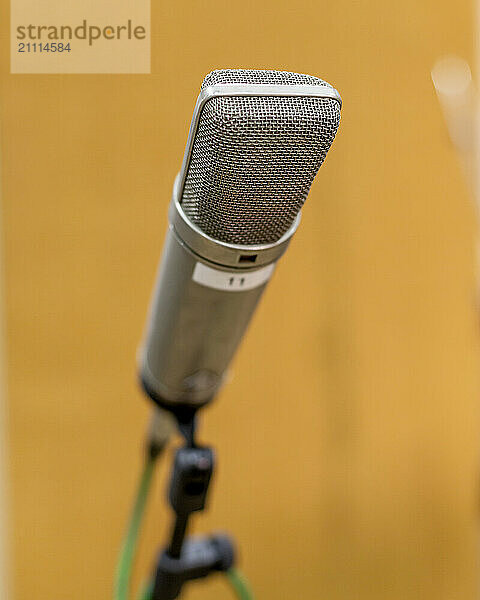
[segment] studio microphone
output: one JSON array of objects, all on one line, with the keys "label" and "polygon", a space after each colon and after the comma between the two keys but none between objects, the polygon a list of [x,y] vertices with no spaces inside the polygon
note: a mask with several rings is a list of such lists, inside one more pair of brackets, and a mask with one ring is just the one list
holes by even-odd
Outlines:
[{"label": "studio microphone", "polygon": [[341,97],[329,83],[312,76],[282,71],[227,69],[214,71],[205,77],[194,111],[181,169],[175,181],[169,212],[169,226],[139,357],[140,378],[146,393],[159,405],[174,411],[181,407],[197,408],[209,402],[219,390],[226,371],[278,260],[286,249],[300,222],[300,211],[313,181],[335,137],[340,121]]}]

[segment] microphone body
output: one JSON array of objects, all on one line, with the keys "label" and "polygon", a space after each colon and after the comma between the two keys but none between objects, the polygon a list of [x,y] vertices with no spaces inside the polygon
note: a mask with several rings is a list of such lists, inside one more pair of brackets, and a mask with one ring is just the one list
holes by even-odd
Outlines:
[{"label": "microphone body", "polygon": [[201,405],[209,401],[221,385],[223,376],[241,340],[259,300],[274,269],[275,262],[284,252],[299,223],[300,214],[285,235],[277,242],[268,245],[248,246],[226,244],[209,238],[188,221],[174,193],[169,212],[169,226],[159,267],[147,327],[146,338],[141,357],[141,377],[144,388],[153,399],[162,404],[175,403]]},{"label": "microphone body", "polygon": [[140,376],[144,389],[155,402],[170,409],[181,406],[197,408],[207,403],[217,394],[229,364],[243,336],[277,261],[285,251],[300,222],[300,210],[311,183],[329,148],[338,127],[341,100],[335,89],[321,80],[308,76],[272,71],[224,71],[212,72],[205,80],[194,111],[182,167],[175,182],[169,212],[169,225],[149,313],[145,335],[139,358]]}]

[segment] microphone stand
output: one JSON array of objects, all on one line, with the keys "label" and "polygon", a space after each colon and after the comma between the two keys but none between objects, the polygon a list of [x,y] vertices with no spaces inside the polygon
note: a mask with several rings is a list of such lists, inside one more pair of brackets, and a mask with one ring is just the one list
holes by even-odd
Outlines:
[{"label": "microphone stand", "polygon": [[197,579],[202,579],[215,572],[226,572],[234,566],[235,556],[233,541],[225,534],[186,537],[186,532],[192,513],[203,511],[205,507],[209,486],[214,469],[215,457],[212,447],[197,444],[195,439],[196,425],[196,409],[182,407],[182,409],[169,409],[175,416],[179,430],[184,440],[184,445],[177,450],[174,459],[168,494],[169,502],[174,512],[174,516],[169,541],[159,555],[155,569],[152,600],[174,600],[179,597],[183,586],[186,582]]}]

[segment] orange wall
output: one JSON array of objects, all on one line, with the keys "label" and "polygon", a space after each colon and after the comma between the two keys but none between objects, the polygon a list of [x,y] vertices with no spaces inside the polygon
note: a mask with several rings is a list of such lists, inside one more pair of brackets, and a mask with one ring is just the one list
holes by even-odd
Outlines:
[{"label": "orange wall", "polygon": [[[426,600],[476,598],[476,496],[478,475],[479,402],[477,316],[474,305],[473,211],[444,128],[428,72],[438,56],[451,51],[471,59],[472,17],[469,2],[335,2],[266,0],[235,2],[153,2],[152,75],[8,75],[8,5],[3,0],[0,91],[9,401],[9,439],[15,600],[109,598],[115,558],[140,465],[142,436],[150,408],[136,385],[135,358],[166,225],[166,212],[174,176],[179,167],[197,91],[206,72],[219,67],[277,68],[320,75],[338,87],[345,103],[339,134],[308,200],[300,230],[279,267],[234,364],[234,378],[203,418],[201,437],[217,446],[219,461],[209,514],[196,520],[196,529],[228,528],[238,538],[243,564],[261,600]],[[140,582],[165,534],[168,517],[163,491],[166,472],[162,467],[150,505],[136,578]],[[190,588],[188,599],[226,598],[230,593],[219,580]]]}]

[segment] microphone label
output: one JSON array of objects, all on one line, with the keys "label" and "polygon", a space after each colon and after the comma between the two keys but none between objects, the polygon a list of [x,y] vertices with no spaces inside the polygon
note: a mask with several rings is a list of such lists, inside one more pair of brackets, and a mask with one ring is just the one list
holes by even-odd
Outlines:
[{"label": "microphone label", "polygon": [[273,273],[275,267],[275,263],[254,271],[235,272],[225,271],[212,268],[200,262],[197,262],[193,274],[193,281],[201,285],[212,288],[225,291],[238,292],[250,290],[265,284],[270,278]]}]

